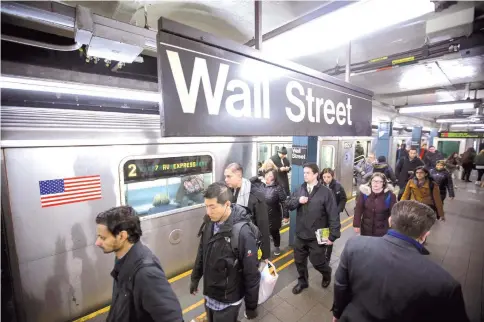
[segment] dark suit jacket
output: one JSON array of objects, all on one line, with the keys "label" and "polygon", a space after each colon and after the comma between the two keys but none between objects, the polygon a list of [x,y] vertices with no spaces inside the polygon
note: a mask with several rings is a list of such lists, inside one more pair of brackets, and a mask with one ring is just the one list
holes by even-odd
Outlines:
[{"label": "dark suit jacket", "polygon": [[335,277],[333,314],[341,322],[421,322],[425,321],[454,322],[468,322],[461,287],[459,283],[445,270],[425,256],[410,242],[388,235],[381,237],[356,236],[347,241]]}]

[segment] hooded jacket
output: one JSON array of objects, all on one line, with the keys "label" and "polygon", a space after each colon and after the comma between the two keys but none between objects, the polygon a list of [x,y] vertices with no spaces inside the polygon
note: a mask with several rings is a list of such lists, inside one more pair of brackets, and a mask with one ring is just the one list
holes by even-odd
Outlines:
[{"label": "hooded jacket", "polygon": [[409,157],[401,158],[397,165],[395,171],[396,177],[398,181],[398,186],[402,189],[405,187],[408,181],[413,175],[415,170],[418,166],[422,166],[424,165],[423,161],[416,157],[412,160],[409,159]]},{"label": "hooded jacket", "polygon": [[433,169],[430,170],[430,174],[432,178],[439,187],[441,198],[442,199],[444,199],[448,189],[449,195],[451,198],[455,197],[453,180],[452,179],[452,175],[445,168],[441,170]]},{"label": "hooded jacket", "polygon": [[245,207],[232,203],[231,208],[232,212],[228,219],[222,224],[218,233],[214,235],[213,230],[214,224],[207,215],[199,231],[200,241],[197,256],[191,277],[192,283],[198,284],[203,275],[203,294],[222,303],[234,303],[244,298],[247,310],[253,310],[257,309],[260,278],[256,239],[250,228],[246,225],[240,230],[238,259],[234,253],[231,246],[232,228],[234,224],[243,221],[251,221],[250,217]]},{"label": "hooded jacket", "polygon": [[[313,188],[310,195],[307,189],[307,183],[302,184],[300,188],[295,191],[286,203],[289,210],[297,210],[296,223],[296,234],[298,238],[305,240],[316,240],[316,230],[329,227],[330,233],[329,239],[333,242],[342,235],[340,231],[341,226],[338,209],[335,198],[332,191],[323,185],[319,181]],[[308,197],[308,202],[304,205],[299,203],[300,196]]]},{"label": "hooded jacket", "polygon": [[167,279],[161,266],[159,261],[149,248],[138,241],[131,248],[123,258],[117,261],[111,274],[114,279],[112,302],[108,317],[106,321],[111,322],[182,322],[183,318],[180,304]]},{"label": "hooded jacket", "polygon": [[[355,208],[353,226],[360,229],[361,236],[375,236],[380,237],[385,235],[389,228],[388,218],[390,217],[391,210],[396,202],[396,197],[393,191],[393,186],[388,183],[382,192],[378,193],[372,192],[371,187],[367,184],[359,186],[361,194],[358,195]],[[386,206],[386,199],[389,193],[390,197],[390,204],[388,208]]]},{"label": "hooded jacket", "polygon": [[427,169],[430,169],[428,170],[435,168],[437,161],[444,159],[444,157],[439,151],[435,150],[435,152],[426,151],[424,158],[422,159]]},{"label": "hooded jacket", "polygon": [[397,182],[396,181],[396,177],[394,172],[392,168],[385,162],[380,163],[380,162],[373,165],[373,173],[379,172],[384,174],[387,178],[389,180],[393,183]]},{"label": "hooded jacket", "polygon": [[289,214],[286,207],[286,203],[287,196],[285,191],[283,187],[277,184],[273,183],[269,185],[262,182],[262,180],[257,177],[250,178],[250,180],[254,187],[256,187],[262,194],[265,198],[265,202],[268,210],[268,214],[269,224],[270,230],[277,230],[281,228],[281,222],[282,218],[289,218]]},{"label": "hooded jacket", "polygon": [[[415,200],[419,202],[423,203],[433,208],[436,210],[438,217],[444,217],[444,213],[442,201],[440,195],[440,189],[437,183],[433,182],[433,179],[426,179],[422,187],[418,187],[416,178],[414,178],[408,182],[406,186],[403,194],[401,200]],[[431,184],[433,187],[432,192],[430,188]],[[430,183],[432,180],[432,184]]]}]

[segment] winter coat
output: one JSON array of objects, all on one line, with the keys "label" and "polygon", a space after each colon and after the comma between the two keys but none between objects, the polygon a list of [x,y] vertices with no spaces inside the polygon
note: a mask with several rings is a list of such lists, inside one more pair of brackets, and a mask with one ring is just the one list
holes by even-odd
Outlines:
[{"label": "winter coat", "polygon": [[458,156],[457,156],[453,158],[448,158],[446,161],[445,166],[448,171],[452,173],[453,171],[457,170],[461,162],[461,158]]},{"label": "winter coat", "polygon": [[439,187],[441,199],[445,199],[448,189],[449,195],[449,197],[454,198],[455,196],[454,190],[454,186],[451,173],[444,169],[443,170],[431,169],[430,174],[432,178]]},{"label": "winter coat", "polygon": [[278,171],[277,174],[279,184],[285,189],[286,193],[289,193],[289,187],[288,174],[291,170],[291,167],[290,162],[287,157],[283,159],[280,158],[278,154],[276,154],[270,158],[278,169],[282,167],[289,167],[289,171]]},{"label": "winter coat", "polygon": [[[440,189],[438,185],[431,179],[426,179],[426,180],[423,186],[419,188],[417,185],[417,180],[418,179],[414,178],[408,182],[406,186],[403,194],[401,200],[415,200],[419,202],[423,203],[429,206],[434,209],[437,213],[437,217],[444,217],[444,213],[442,201],[440,195]],[[430,188],[431,184],[433,187],[432,192]]]},{"label": "winter coat", "polygon": [[[313,188],[310,195],[308,191],[306,183],[302,184],[300,188],[293,192],[292,197],[285,202],[289,210],[297,210],[296,221],[296,235],[298,238],[311,241],[316,239],[316,230],[329,227],[330,233],[329,240],[334,241],[341,236],[341,227],[340,218],[335,198],[331,190],[318,182]],[[300,205],[299,200],[301,196],[308,197],[308,202]]]},{"label": "winter coat", "polygon": [[341,322],[434,322],[469,322],[464,301],[461,285],[446,271],[442,267],[427,256],[428,252],[425,248],[419,249],[410,239],[404,240],[388,234],[381,238],[375,238],[363,236],[356,236],[351,238],[346,242],[334,280],[334,296],[333,315]]},{"label": "winter coat", "polygon": [[203,294],[222,303],[234,303],[244,298],[246,308],[253,310],[257,309],[260,279],[259,264],[257,257],[257,248],[256,237],[248,225],[242,227],[239,233],[238,259],[231,246],[232,228],[235,223],[251,220],[246,208],[237,204],[231,204],[232,212],[228,219],[220,226],[220,230],[214,235],[214,224],[207,215],[199,231],[200,241],[197,256],[191,277],[192,283],[198,286],[199,281],[203,276]]},{"label": "winter coat", "polygon": [[398,186],[402,189],[405,187],[408,181],[413,175],[415,170],[418,166],[422,166],[424,165],[423,161],[418,158],[417,157],[412,160],[411,160],[407,157],[401,159],[400,160],[397,165],[395,170],[395,174],[398,181]]},{"label": "winter coat", "polygon": [[111,275],[114,279],[112,302],[106,322],[182,322],[183,318],[180,304],[173,290],[166,277],[159,261],[149,248],[138,241],[131,248],[125,256],[117,261]]},{"label": "winter coat", "polygon": [[268,214],[269,224],[270,230],[277,230],[281,228],[281,224],[282,218],[289,218],[289,214],[286,207],[285,203],[287,196],[283,187],[279,185],[272,183],[274,184],[267,185],[258,178],[255,177],[250,179],[250,180],[265,197],[265,202],[267,206],[268,210]]},{"label": "winter coat", "polygon": [[462,165],[465,166],[472,165],[474,162],[475,156],[476,158],[476,153],[472,151],[466,151],[462,156]]},{"label": "winter coat", "polygon": [[377,163],[373,165],[373,173],[380,172],[378,173],[382,173],[386,176],[387,180],[392,181],[390,182],[395,183],[396,181],[396,177],[394,172],[392,168],[386,163]]},{"label": "winter coat", "polygon": [[252,214],[252,219],[254,223],[259,229],[262,236],[262,243],[261,247],[262,253],[262,259],[268,259],[270,256],[270,235],[269,222],[268,209],[266,204],[264,195],[252,184],[247,207]]},{"label": "winter coat", "polygon": [[[387,187],[383,191],[377,194],[371,191],[371,187],[368,184],[359,186],[361,192],[357,198],[354,215],[353,226],[360,229],[360,234],[364,236],[373,236],[380,237],[386,234],[389,228],[388,218],[390,217],[390,213],[392,208],[396,202],[396,197],[393,191],[393,186],[387,183]],[[386,206],[386,199],[389,193],[390,197],[390,204],[388,209]]]},{"label": "winter coat", "polygon": [[373,166],[370,162],[369,164],[366,159],[362,159],[358,164],[354,166],[354,170],[356,171],[356,177],[357,183],[358,185],[367,183],[370,178],[371,178],[373,171]]},{"label": "winter coat", "polygon": [[482,152],[481,152],[475,157],[475,161],[474,162],[476,166],[476,169],[484,169],[484,153]]},{"label": "winter coat", "polygon": [[437,161],[445,159],[444,158],[444,157],[440,152],[436,150],[436,151],[432,153],[433,152],[427,151],[427,152],[424,157],[422,161],[423,161],[427,169],[430,169],[428,170],[435,168]]},{"label": "winter coat", "polygon": [[329,185],[323,184],[326,186],[330,189],[331,189],[335,197],[339,213],[343,212],[344,211],[347,200],[347,196],[345,191],[341,184],[336,180],[334,178],[330,183]]}]

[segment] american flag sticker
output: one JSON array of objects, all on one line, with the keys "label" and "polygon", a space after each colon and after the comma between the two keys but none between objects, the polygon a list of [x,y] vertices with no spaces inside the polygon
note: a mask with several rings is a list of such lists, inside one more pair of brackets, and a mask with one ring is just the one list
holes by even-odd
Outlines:
[{"label": "american flag sticker", "polygon": [[55,206],[100,199],[102,198],[101,189],[101,184],[100,175],[95,175],[91,176],[80,176],[76,177],[50,180],[39,181],[41,206],[42,208]]}]

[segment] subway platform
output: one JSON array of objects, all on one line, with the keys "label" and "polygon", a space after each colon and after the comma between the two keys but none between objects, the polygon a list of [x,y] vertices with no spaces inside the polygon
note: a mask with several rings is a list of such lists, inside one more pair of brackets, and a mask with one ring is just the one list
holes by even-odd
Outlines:
[{"label": "subway platform", "polygon": [[[427,242],[426,246],[431,253],[430,258],[438,263],[460,282],[462,286],[468,316],[472,322],[480,322],[484,320],[484,188],[480,188],[472,183],[466,183],[457,179],[456,199],[445,201],[446,222],[437,222],[433,228]],[[297,274],[294,264],[293,253],[288,244],[288,231],[282,229],[281,255],[272,259],[279,273],[279,278],[272,297],[258,308],[258,318],[251,321],[272,322],[332,322],[332,316],[331,309],[333,301],[333,283],[326,289],[321,288],[321,275],[310,266],[309,272],[310,280],[310,287],[297,295],[292,294],[292,287],[296,284]],[[205,321],[202,288],[197,296],[188,295],[190,275],[186,275],[170,281],[182,305],[185,321]],[[334,276],[339,263],[339,257],[347,240],[355,235],[352,226],[352,219],[354,204],[353,200],[346,205],[349,216],[344,212],[341,216],[342,236],[335,244],[331,261]],[[107,315],[106,311],[76,321],[105,321]],[[242,305],[239,319],[243,322],[247,322],[243,315],[244,310]]]}]

